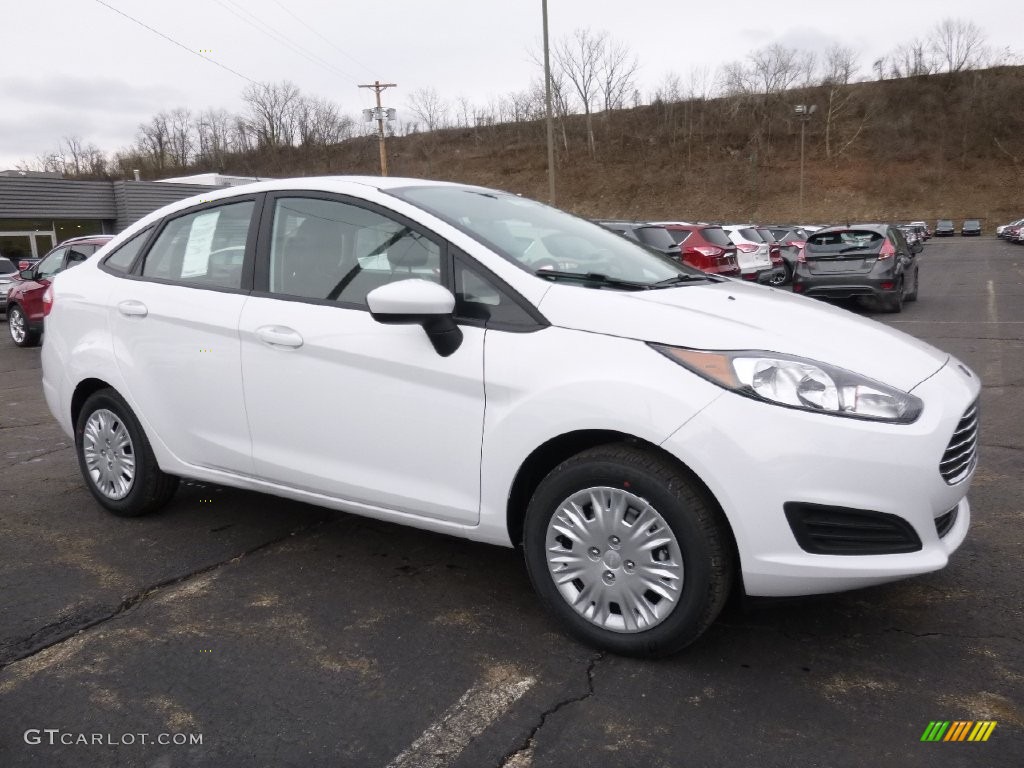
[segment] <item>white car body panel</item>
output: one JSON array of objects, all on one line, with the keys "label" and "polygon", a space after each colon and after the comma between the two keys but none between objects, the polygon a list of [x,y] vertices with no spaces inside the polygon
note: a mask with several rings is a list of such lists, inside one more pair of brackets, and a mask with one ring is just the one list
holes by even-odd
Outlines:
[{"label": "white car body panel", "polygon": [[[980,382],[942,351],[874,322],[808,299],[732,280],[631,293],[548,282],[516,266],[452,225],[385,193],[387,188],[432,182],[373,178],[288,179],[204,194],[203,201],[273,190],[321,190],[360,197],[412,218],[497,274],[544,315],[551,327],[525,333],[463,326],[464,345],[448,359],[437,355],[420,327],[377,324],[366,311],[127,279],[101,272],[97,261],[141,228],[199,202],[195,197],[148,215],[76,269],[57,275],[42,355],[45,399],[64,430],[72,435],[71,402],[79,383],[99,378],[121,393],[139,418],[164,472],[249,489],[508,546],[508,497],[517,472],[533,451],[556,437],[581,430],[614,431],[665,449],[692,470],[720,503],[736,539],[744,585],[752,595],[808,594],[867,585],[941,568],[967,535],[969,478],[950,486],[938,475],[938,463],[959,419],[980,391]],[[783,408],[734,394],[704,380],[650,348],[648,342],[716,350],[758,349],[801,356],[851,370],[921,397],[925,410],[912,425],[887,424]],[[919,534],[924,548],[908,554],[851,557],[808,554],[798,546],[780,506],[791,500],[890,512],[904,517]],[[301,347],[273,348],[255,332],[265,325],[299,333]],[[960,511],[951,532],[938,539],[933,518],[955,507]],[[129,300],[146,304],[147,317],[123,317],[116,305]]]},{"label": "white car body panel", "polygon": [[740,234],[740,229],[752,228],[752,225],[723,225],[722,228],[733,242],[738,246],[742,243],[756,246],[757,250],[748,253],[737,247],[736,257],[742,274],[754,274],[771,268],[770,251],[768,243],[752,241]]}]

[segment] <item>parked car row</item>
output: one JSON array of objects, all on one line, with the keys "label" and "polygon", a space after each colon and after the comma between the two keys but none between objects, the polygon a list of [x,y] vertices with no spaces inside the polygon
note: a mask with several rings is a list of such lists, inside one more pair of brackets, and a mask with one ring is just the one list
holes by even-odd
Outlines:
[{"label": "parked car row", "polygon": [[1024,244],[1024,218],[996,227],[996,235],[1010,242],[1014,242],[1020,244]]},{"label": "parked car row", "polygon": [[[979,219],[964,219],[961,225],[960,232],[961,236],[980,236],[982,231],[981,222]],[[934,232],[935,236],[947,237],[956,235],[956,231],[955,222],[951,219],[939,219]]]}]

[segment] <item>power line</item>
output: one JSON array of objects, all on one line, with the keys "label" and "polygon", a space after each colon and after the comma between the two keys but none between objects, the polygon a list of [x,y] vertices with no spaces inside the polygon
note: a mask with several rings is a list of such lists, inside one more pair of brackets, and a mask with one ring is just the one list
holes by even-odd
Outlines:
[{"label": "power line", "polygon": [[154,28],[101,0],[95,0],[100,4],[120,15],[139,25],[192,54],[197,56],[253,84],[258,84],[256,81],[219,62],[204,55],[184,45],[176,40]]},{"label": "power line", "polygon": [[271,26],[262,21],[250,11],[228,0],[214,0],[220,5],[237,17],[270,38],[308,60],[337,74],[350,79],[355,79],[351,74],[333,65],[309,51],[303,46],[290,40],[287,36],[277,31]]},{"label": "power line", "polygon": [[368,73],[373,74],[373,70],[354,57],[321,33],[314,27],[305,21],[285,5],[278,0],[274,0],[275,4],[320,38],[337,51]]}]

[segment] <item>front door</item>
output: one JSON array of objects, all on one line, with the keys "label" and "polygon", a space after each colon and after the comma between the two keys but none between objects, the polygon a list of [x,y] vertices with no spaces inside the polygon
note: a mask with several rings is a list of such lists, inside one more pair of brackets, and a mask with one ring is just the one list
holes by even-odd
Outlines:
[{"label": "front door", "polygon": [[366,306],[366,293],[387,282],[415,278],[444,283],[443,242],[385,210],[332,196],[268,196],[254,293],[243,309],[240,324],[243,375],[256,474],[272,481],[368,507],[472,525],[479,519],[480,457],[484,413],[483,328],[465,327],[462,346],[448,358],[439,356],[420,326],[384,325],[373,320]]}]

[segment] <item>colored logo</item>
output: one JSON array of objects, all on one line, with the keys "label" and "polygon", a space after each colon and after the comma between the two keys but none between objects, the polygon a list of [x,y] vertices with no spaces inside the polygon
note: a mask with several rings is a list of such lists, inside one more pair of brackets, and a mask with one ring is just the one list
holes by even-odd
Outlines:
[{"label": "colored logo", "polygon": [[970,741],[975,742],[987,741],[997,725],[997,721],[931,721],[926,728],[920,739],[923,742],[951,741],[956,742]]}]

